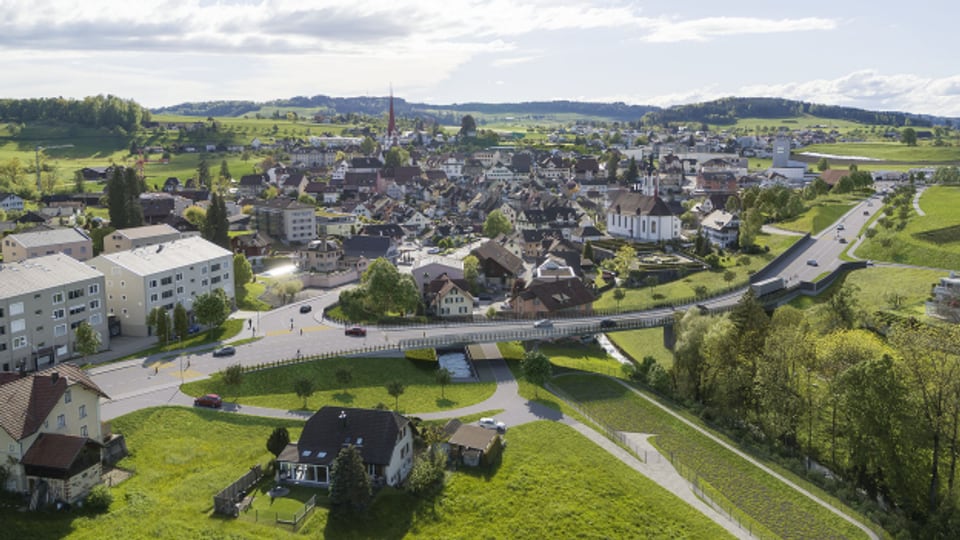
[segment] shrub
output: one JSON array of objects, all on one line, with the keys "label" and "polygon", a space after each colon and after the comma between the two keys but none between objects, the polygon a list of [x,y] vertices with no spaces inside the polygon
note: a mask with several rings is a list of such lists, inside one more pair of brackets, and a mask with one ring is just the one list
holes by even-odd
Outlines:
[{"label": "shrub", "polygon": [[428,349],[412,349],[405,352],[405,357],[409,360],[420,362],[429,362],[436,363],[438,360],[436,349],[430,348]]},{"label": "shrub", "polygon": [[86,507],[92,511],[98,513],[103,513],[108,510],[113,501],[113,495],[105,484],[99,484],[92,489],[86,499]]}]

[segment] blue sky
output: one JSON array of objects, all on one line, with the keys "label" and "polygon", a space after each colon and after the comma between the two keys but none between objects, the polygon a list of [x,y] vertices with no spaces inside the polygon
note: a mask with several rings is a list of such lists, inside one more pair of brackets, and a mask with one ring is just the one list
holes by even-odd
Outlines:
[{"label": "blue sky", "polygon": [[960,4],[946,0],[853,2],[809,0],[802,2],[738,1],[633,2],[612,0],[557,1],[497,0],[395,0],[385,1],[219,0],[115,1],[99,0],[0,0],[0,67],[6,75],[0,97],[82,96],[109,92],[154,107],[189,101],[228,99],[266,100],[301,95],[386,95],[392,83],[395,95],[409,100],[443,104],[472,101],[499,102],[563,99],[663,105],[701,101],[727,96],[771,96],[883,110],[896,110],[960,117],[960,64],[952,58]]}]

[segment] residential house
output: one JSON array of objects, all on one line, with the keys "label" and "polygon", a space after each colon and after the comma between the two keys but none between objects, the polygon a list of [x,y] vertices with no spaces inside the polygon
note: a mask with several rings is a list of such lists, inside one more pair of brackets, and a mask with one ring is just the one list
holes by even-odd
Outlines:
[{"label": "residential house", "polygon": [[474,297],[469,290],[469,283],[464,279],[457,279],[451,278],[445,274],[442,274],[428,283],[424,296],[424,301],[428,311],[434,315],[441,318],[458,317],[468,317],[473,313]]},{"label": "residential house", "polygon": [[515,314],[520,317],[535,318],[560,314],[588,315],[592,313],[592,307],[595,297],[592,291],[578,279],[555,279],[531,284],[517,294],[511,301],[511,306]]},{"label": "residential house", "polygon": [[367,473],[374,485],[398,486],[404,482],[413,467],[414,428],[409,419],[395,412],[375,409],[346,408],[325,406],[307,420],[296,443],[289,443],[277,458],[278,481],[282,483],[315,487],[328,487],[332,478],[334,461],[342,449],[352,445],[360,454]]},{"label": "residential house", "polygon": [[234,236],[230,238],[230,244],[232,252],[243,254],[247,259],[251,259],[252,264],[269,255],[271,250],[271,244],[270,239],[261,233],[253,233]]},{"label": "residential house", "polygon": [[312,272],[329,273],[338,270],[340,260],[343,256],[343,250],[340,244],[334,240],[326,239],[313,240],[304,250],[299,251],[299,265],[302,270]]},{"label": "residential house", "polygon": [[371,236],[385,236],[390,238],[397,242],[401,242],[407,233],[400,225],[389,223],[387,224],[365,224],[360,230],[359,234]]},{"label": "residential house", "polygon": [[591,180],[600,176],[600,165],[596,158],[592,157],[582,157],[575,162],[573,169],[574,175],[574,179],[578,181]]},{"label": "residential house", "polygon": [[90,378],[84,370],[68,363],[22,376],[11,373],[0,373],[0,461],[10,474],[0,489],[31,495],[31,507],[39,508],[55,501],[74,503],[85,498],[92,488],[101,482],[101,443],[104,439],[100,419],[100,398],[110,399]]},{"label": "residential house", "polygon": [[301,203],[293,199],[279,198],[266,201],[258,202],[253,206],[256,230],[284,243],[306,244],[317,238],[317,230],[315,210],[313,206]]},{"label": "residential house", "polygon": [[472,255],[476,256],[479,262],[479,271],[486,285],[490,287],[498,287],[502,289],[512,289],[515,280],[524,274],[524,265],[522,260],[496,241],[490,240],[471,251]]},{"label": "residential house", "polygon": [[660,197],[652,197],[633,192],[622,192],[613,200],[607,211],[607,231],[611,236],[624,237],[639,241],[652,242],[675,240],[680,237],[680,220],[670,209]]},{"label": "residential house", "polygon": [[0,371],[24,370],[33,371],[64,361],[74,356],[75,328],[86,321],[101,337],[101,349],[109,347],[109,336],[106,311],[104,274],[85,264],[60,253],[13,263],[4,263],[0,268]]},{"label": "residential house", "polygon": [[737,215],[723,210],[715,210],[701,220],[701,230],[710,243],[718,248],[725,249],[732,247],[736,247],[738,244],[740,222]]},{"label": "residential house", "polygon": [[[177,203],[174,195],[166,193],[142,193],[139,198],[139,203],[141,206],[144,223],[153,225],[165,222],[172,215],[180,216],[183,211],[177,212]],[[185,203],[182,208],[185,209],[187,205]]]},{"label": "residential house", "polygon": [[350,213],[330,213],[324,212],[316,217],[319,236],[336,236],[345,237],[350,236],[356,233],[357,225],[357,215]]},{"label": "residential house", "polygon": [[937,285],[933,287],[932,294],[932,300],[926,302],[925,308],[928,316],[937,318],[956,323],[960,322],[960,279],[954,272],[950,272],[949,277],[942,277]]},{"label": "residential house", "polygon": [[81,228],[61,228],[31,232],[26,232],[8,235],[3,239],[2,252],[4,262],[16,262],[36,257],[61,253],[80,261],[86,260],[93,256],[93,246],[91,237]]},{"label": "residential house", "polygon": [[411,274],[418,287],[418,291],[424,294],[429,283],[441,275],[446,275],[453,280],[463,279],[463,261],[437,255],[421,260],[419,265],[412,268]]},{"label": "residential house", "polygon": [[222,289],[232,304],[234,295],[233,253],[199,237],[195,236],[149,246],[100,255],[87,262],[104,275],[107,295],[106,302],[110,314],[119,317],[125,335],[138,336],[151,336],[152,330],[146,323],[147,317],[154,308],[161,308],[171,312],[177,303],[182,304],[191,314],[195,296]]},{"label": "residential house", "polygon": [[536,259],[542,255],[546,249],[554,240],[563,238],[563,232],[559,229],[529,229],[520,231],[521,246],[522,258],[532,260]]},{"label": "residential house", "polygon": [[572,266],[567,264],[563,258],[555,255],[548,255],[543,262],[532,269],[531,275],[530,284],[534,284],[553,281],[571,279],[579,279],[576,269]]},{"label": "residential house", "polygon": [[699,167],[697,175],[697,186],[696,190],[703,193],[718,194],[736,194],[738,189],[737,176],[738,171],[737,166],[723,159],[715,158],[705,162]]},{"label": "residential house", "polygon": [[13,193],[0,193],[0,206],[5,212],[18,211],[23,211],[24,207],[24,199]]},{"label": "residential house", "polygon": [[468,424],[461,424],[459,420],[453,419],[444,427],[444,432],[452,432],[445,444],[447,448],[449,458],[454,461],[469,466],[489,465],[499,456],[503,448],[502,436],[495,430]]},{"label": "residential house", "polygon": [[128,250],[175,240],[181,238],[185,234],[166,224],[159,224],[116,230],[104,238],[103,253],[110,253]]},{"label": "residential house", "polygon": [[584,243],[588,241],[592,242],[606,238],[605,234],[593,225],[587,225],[576,228],[572,231],[569,239],[578,243]]},{"label": "residential house", "polygon": [[382,257],[395,264],[399,254],[396,244],[389,236],[383,236],[354,235],[343,239],[342,245],[343,251],[343,262],[346,267],[355,267],[361,258],[370,261],[377,259]]},{"label": "residential house", "polygon": [[666,195],[682,193],[685,177],[683,162],[679,156],[672,154],[667,154],[660,158],[658,165],[657,191]]},{"label": "residential house", "polygon": [[268,176],[261,174],[252,174],[250,175],[243,175],[237,185],[238,195],[241,197],[259,197],[263,191],[265,191],[268,186]]}]

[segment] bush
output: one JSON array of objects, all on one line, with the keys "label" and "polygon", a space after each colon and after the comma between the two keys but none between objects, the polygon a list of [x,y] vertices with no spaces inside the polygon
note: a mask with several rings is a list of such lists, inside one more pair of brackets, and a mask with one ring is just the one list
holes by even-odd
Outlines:
[{"label": "bush", "polygon": [[405,352],[405,357],[409,360],[420,362],[430,362],[435,363],[439,360],[435,349],[429,348],[431,349],[412,349]]},{"label": "bush", "polygon": [[103,513],[108,510],[113,501],[113,495],[105,484],[99,484],[94,487],[86,498],[86,507],[92,511],[98,513]]}]

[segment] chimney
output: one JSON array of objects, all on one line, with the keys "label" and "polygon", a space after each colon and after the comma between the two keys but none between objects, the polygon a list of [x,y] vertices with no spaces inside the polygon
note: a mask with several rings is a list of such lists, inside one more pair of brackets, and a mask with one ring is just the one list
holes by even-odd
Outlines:
[{"label": "chimney", "polygon": [[58,382],[59,378],[59,374],[57,371],[53,371],[50,376],[51,380],[51,383],[55,385]]}]

